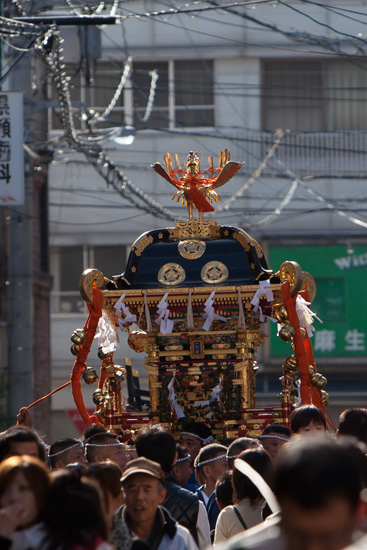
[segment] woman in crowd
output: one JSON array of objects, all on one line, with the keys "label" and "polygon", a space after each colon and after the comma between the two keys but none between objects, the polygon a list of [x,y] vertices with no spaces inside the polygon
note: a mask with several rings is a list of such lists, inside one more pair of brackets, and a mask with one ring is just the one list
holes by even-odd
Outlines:
[{"label": "woman in crowd", "polygon": [[49,489],[49,472],[46,466],[39,459],[29,456],[13,456],[4,460],[0,465],[0,550],[39,550],[44,534],[44,528],[43,521],[48,503]]},{"label": "woman in crowd", "polygon": [[84,475],[85,477],[96,481],[103,496],[104,509],[108,534],[108,539],[114,546],[115,550],[130,550],[132,542],[130,533],[124,520],[120,514],[116,513],[122,505],[123,501],[123,496],[121,483],[120,479],[122,474],[120,469],[115,463],[109,462],[103,462],[99,463],[92,463]]},{"label": "woman in crowd", "polygon": [[112,548],[106,541],[108,536],[106,523],[102,505],[103,499],[95,484],[81,476],[81,470],[72,468],[53,472],[50,475],[51,479],[50,496],[49,504],[45,517],[46,538],[41,550],[111,550]]},{"label": "woman in crowd", "polygon": [[[234,504],[226,507],[221,511],[218,517],[215,530],[214,544],[224,541],[236,534],[257,524],[262,521],[262,517],[261,513],[264,502],[264,498],[257,487],[248,476],[241,473],[236,466],[236,461],[232,476],[233,498]],[[261,448],[257,448],[241,452],[237,460],[242,460],[248,463],[255,471],[259,473],[268,485],[271,486],[274,467],[271,459],[267,452]]]}]

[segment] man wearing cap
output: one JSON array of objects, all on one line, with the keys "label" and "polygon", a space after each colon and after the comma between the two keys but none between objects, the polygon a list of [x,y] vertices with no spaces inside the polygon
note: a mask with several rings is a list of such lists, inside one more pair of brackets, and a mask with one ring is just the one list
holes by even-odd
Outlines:
[{"label": "man wearing cap", "polygon": [[180,486],[172,473],[172,468],[177,458],[176,443],[171,433],[160,426],[156,425],[140,430],[135,441],[135,445],[138,456],[143,456],[157,462],[161,467],[164,472],[165,478],[164,487],[166,490],[166,494],[163,505],[174,519],[189,530],[200,550],[205,550],[210,543],[209,528],[208,518],[204,504],[199,500],[198,496]]},{"label": "man wearing cap", "polygon": [[125,502],[121,514],[127,524],[133,538],[133,546],[140,549],[145,548],[152,550],[161,550],[169,548],[176,550],[197,550],[197,546],[188,530],[173,519],[166,509],[161,506],[167,493],[164,487],[165,475],[159,464],[144,457],[139,457],[129,462],[121,478]]}]

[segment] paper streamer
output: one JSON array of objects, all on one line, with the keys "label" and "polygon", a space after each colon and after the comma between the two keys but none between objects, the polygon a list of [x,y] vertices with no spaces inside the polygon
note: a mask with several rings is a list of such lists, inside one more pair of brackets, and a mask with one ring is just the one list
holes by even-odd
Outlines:
[{"label": "paper streamer", "polygon": [[203,330],[208,331],[210,330],[211,325],[214,320],[220,320],[225,322],[227,321],[225,317],[215,314],[214,309],[213,302],[214,304],[214,296],[216,291],[213,291],[208,298],[205,303],[204,312],[205,310],[205,312],[202,317],[206,320],[203,326]]},{"label": "paper streamer", "polygon": [[107,313],[102,309],[102,314],[99,320],[98,325],[98,332],[95,336],[95,338],[98,338],[98,343],[99,347],[102,347],[102,350],[105,354],[113,352],[120,347],[117,332],[113,323]]},{"label": "paper streamer", "polygon": [[259,310],[259,318],[260,322],[264,322],[267,317],[274,322],[274,319],[263,314],[262,308],[259,304],[261,296],[265,294],[266,299],[268,302],[272,302],[274,298],[270,282],[267,280],[263,281],[259,281],[259,288],[256,292],[250,304],[253,305],[253,310],[255,313]]},{"label": "paper streamer", "polygon": [[310,339],[313,335],[314,328],[312,325],[315,317],[319,322],[323,323],[323,321],[317,317],[317,315],[309,309],[310,302],[308,302],[299,294],[296,299],[296,310],[298,317],[300,326],[306,328],[307,334]]},{"label": "paper streamer", "polygon": [[168,305],[166,301],[168,295],[168,291],[163,297],[159,303],[158,306],[157,312],[159,315],[155,322],[160,325],[160,332],[165,335],[171,333],[173,329],[174,323],[169,317],[170,310],[168,309]]},{"label": "paper streamer", "polygon": [[219,381],[219,383],[214,387],[210,395],[210,402],[217,401],[219,402],[220,400],[220,394],[222,390],[222,379],[220,376]]},{"label": "paper streamer", "polygon": [[170,402],[171,406],[171,408],[175,413],[178,419],[186,417],[181,407],[178,403],[177,401],[177,397],[174,390],[175,374],[174,374],[169,384],[168,385],[168,398]]},{"label": "paper streamer", "polygon": [[[126,331],[125,330],[124,324],[127,323],[132,322],[136,322],[136,315],[131,314],[128,308],[125,304],[124,302],[125,294],[123,294],[116,303],[114,307],[116,314],[118,318],[118,322],[122,331]],[[121,312],[123,312],[125,316],[123,319],[120,318],[121,314]]]}]

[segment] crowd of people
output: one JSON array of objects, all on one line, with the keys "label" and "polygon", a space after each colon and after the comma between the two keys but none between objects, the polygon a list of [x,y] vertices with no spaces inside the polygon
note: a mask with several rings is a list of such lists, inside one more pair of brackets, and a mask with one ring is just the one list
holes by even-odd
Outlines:
[{"label": "crowd of people", "polygon": [[290,419],[290,427],[275,423],[266,427],[260,437],[242,437],[229,442],[216,441],[209,427],[201,422],[192,422],[183,426],[177,442],[171,432],[156,424],[142,429],[131,445],[121,442],[119,435],[107,431],[101,426],[94,425],[87,427],[81,438],[64,438],[47,446],[34,428],[23,425],[12,426],[0,434],[0,550],[205,550],[214,545],[220,550],[359,550],[367,547],[367,408],[350,408],[341,413],[336,433],[330,434],[323,412],[311,404],[295,408]]}]

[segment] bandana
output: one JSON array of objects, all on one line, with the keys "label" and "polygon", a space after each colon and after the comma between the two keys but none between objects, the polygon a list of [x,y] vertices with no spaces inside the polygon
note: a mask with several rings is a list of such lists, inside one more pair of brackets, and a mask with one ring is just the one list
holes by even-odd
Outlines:
[{"label": "bandana", "polygon": [[193,433],[182,431],[181,433],[182,435],[186,435],[194,437],[198,439],[204,443],[204,445],[206,445],[214,442],[214,436],[210,435],[210,436],[206,438],[202,438],[198,435]]},{"label": "bandana", "polygon": [[51,454],[48,455],[48,458],[52,458],[58,456],[67,452],[74,448],[79,447],[83,450],[81,443],[76,443],[58,452]]},{"label": "bandana", "polygon": [[289,439],[284,437],[273,435],[263,435],[259,437],[260,440],[263,439],[267,438],[272,439],[276,439],[282,441],[289,442]]},{"label": "bandana", "polygon": [[198,468],[204,465],[218,460],[224,458],[226,458],[226,455],[219,455],[214,458],[206,460],[202,462],[196,464],[196,468]]}]

